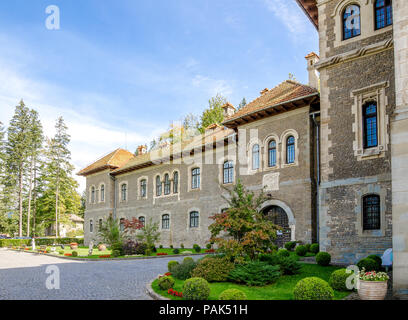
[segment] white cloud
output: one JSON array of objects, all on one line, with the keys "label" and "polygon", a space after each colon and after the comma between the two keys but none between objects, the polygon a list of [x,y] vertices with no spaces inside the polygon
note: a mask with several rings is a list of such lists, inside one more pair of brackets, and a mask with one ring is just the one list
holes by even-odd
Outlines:
[{"label": "white cloud", "polygon": [[218,93],[219,93],[225,96],[229,96],[233,93],[233,89],[231,85],[226,82],[228,81],[221,79],[213,79],[209,77],[200,75],[196,75],[192,80],[192,85],[195,87],[200,88],[206,91],[210,96],[214,96]]}]

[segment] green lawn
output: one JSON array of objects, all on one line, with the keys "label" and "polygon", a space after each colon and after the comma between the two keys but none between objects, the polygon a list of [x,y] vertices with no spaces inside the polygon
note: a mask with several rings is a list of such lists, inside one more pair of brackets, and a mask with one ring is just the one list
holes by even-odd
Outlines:
[{"label": "green lawn", "polygon": [[[105,255],[109,255],[111,254],[111,250],[100,251],[96,248],[93,249],[93,254],[90,256],[88,256],[89,247],[80,246],[77,250],[71,250],[69,246],[67,244],[64,249],[60,249],[62,248],[58,246],[56,252],[63,251],[64,251],[64,255],[66,253],[71,253],[72,255],[72,251],[77,251],[78,253],[78,257],[82,258],[93,259],[99,259],[99,256]],[[152,253],[151,257],[152,256],[156,256],[156,254],[159,253],[168,253],[169,257],[170,255],[174,255],[176,256],[173,252],[174,249],[166,248],[159,249],[158,247],[157,252],[157,253]],[[181,254],[186,251],[191,251],[193,255],[194,254],[198,254],[192,249],[186,249],[179,249]],[[121,256],[117,258],[130,258],[135,256]],[[205,253],[205,249],[201,249],[201,253]],[[58,254],[60,255],[58,256],[64,256],[62,255]]]},{"label": "green lawn", "polygon": [[[209,300],[217,300],[221,292],[227,289],[234,288],[239,289],[246,293],[248,300],[293,300],[293,289],[298,281],[306,277],[316,276],[328,281],[332,272],[340,268],[339,267],[333,266],[324,267],[314,264],[308,264],[302,263],[301,273],[297,275],[285,276],[280,277],[276,283],[262,287],[250,287],[243,285],[236,284],[228,282],[216,283],[210,283],[210,295]],[[172,296],[159,288],[156,279],[152,284],[152,288],[157,293],[173,300],[182,300],[181,298]],[[339,300],[350,294],[350,292],[346,292],[334,291],[335,295],[334,299]],[[177,291],[183,291],[182,288],[184,281],[175,279],[176,282],[173,289]]]}]

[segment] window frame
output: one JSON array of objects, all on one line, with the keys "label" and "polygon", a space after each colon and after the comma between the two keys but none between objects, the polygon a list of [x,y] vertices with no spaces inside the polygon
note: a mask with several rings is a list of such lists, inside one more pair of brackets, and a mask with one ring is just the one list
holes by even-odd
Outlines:
[{"label": "window frame", "polygon": [[121,183],[120,187],[121,193],[121,198],[120,196],[121,202],[127,202],[127,200],[128,186],[126,182],[122,183]]},{"label": "window frame", "polygon": [[164,176],[164,180],[163,185],[164,185],[163,192],[164,195],[170,195],[171,191],[171,184],[170,177],[168,173],[167,172]]},{"label": "window frame", "polygon": [[100,187],[100,202],[105,202],[105,184],[101,184]]},{"label": "window frame", "polygon": [[[267,156],[268,162],[268,168],[273,168],[277,166],[277,158],[278,160],[277,153],[277,143],[275,139],[270,139],[268,143],[268,158]],[[274,163],[272,166],[271,161],[271,151],[274,151]],[[271,147],[271,143],[274,143],[274,147]]]},{"label": "window frame", "polygon": [[[291,165],[296,163],[296,139],[294,135],[289,135],[286,139],[286,146],[285,144],[286,152],[286,159],[285,163],[288,165]],[[294,142],[289,142],[289,141],[292,137],[293,141]],[[291,156],[293,156],[293,160],[292,158]]]},{"label": "window frame", "polygon": [[[251,168],[253,171],[260,170],[260,145],[259,143],[255,143],[251,148]],[[255,168],[255,164],[257,165]],[[257,148],[256,150],[254,149]],[[256,160],[255,158],[256,155]]]},{"label": "window frame", "polygon": [[[169,230],[170,228],[170,214],[166,213],[161,216],[161,229],[164,230]],[[164,222],[166,221],[166,227],[163,226],[165,226]],[[166,216],[166,220],[165,218]]]},{"label": "window frame", "polygon": [[98,229],[100,230],[103,224],[103,220],[101,217],[98,221]]},{"label": "window frame", "polygon": [[93,223],[93,219],[90,219],[89,222],[89,232],[92,233],[93,233],[94,228]]},{"label": "window frame", "polygon": [[[383,29],[389,26],[393,25],[393,19],[394,19],[393,15],[393,11],[392,0],[382,0],[384,1],[384,5],[380,7],[377,7],[377,3],[381,0],[376,0],[373,2],[374,16],[374,27],[375,31]],[[384,26],[380,27],[378,27],[378,21],[377,19],[378,11],[382,9],[384,9]],[[387,24],[389,17],[391,21],[388,25]],[[390,13],[388,13],[387,8],[390,8]],[[386,4],[387,1],[389,1],[389,5]]]},{"label": "window frame", "polygon": [[[234,183],[234,161],[232,160],[225,160],[223,164],[223,184],[230,184]],[[228,165],[227,167],[225,166]],[[227,172],[227,176],[226,175]],[[227,179],[225,178],[227,177]]]},{"label": "window frame", "polygon": [[201,168],[199,167],[195,167],[191,169],[191,190],[195,190],[200,189],[201,183]]},{"label": "window frame", "polygon": [[160,197],[162,194],[162,183],[160,175],[156,175],[155,180],[155,193],[156,197]]},{"label": "window frame", "polygon": [[199,217],[200,215],[198,211],[194,210],[189,213],[189,228],[199,228]]},{"label": "window frame", "polygon": [[146,220],[145,216],[139,216],[139,218],[138,219],[140,223],[144,226],[145,226],[145,222]]},{"label": "window frame", "polygon": [[180,172],[177,171],[173,172],[173,192],[174,194],[178,194],[179,190],[179,173]]},{"label": "window frame", "polygon": [[[361,16],[361,6],[355,3],[350,3],[343,9],[341,17],[342,29],[342,40],[344,41],[349,40],[356,37],[361,36],[362,31]],[[346,22],[348,17],[349,16],[345,17],[346,11],[350,6],[354,6],[358,7],[359,11],[358,17],[360,26],[359,33],[354,35],[353,30],[355,30],[356,29],[351,29],[351,35],[350,37],[346,37]]]},{"label": "window frame", "polygon": [[[366,231],[372,231],[381,230],[381,199],[380,195],[376,194],[367,194],[362,197],[362,228],[363,232]],[[370,218],[366,216],[370,213],[367,212],[369,208],[373,209],[374,205],[375,205],[375,208],[377,217],[373,218],[372,217]],[[377,202],[376,204],[370,204],[370,206],[366,203],[368,198],[374,198]],[[373,219],[377,220],[375,225],[373,224],[369,225],[371,224],[365,221],[370,219],[373,220]]]},{"label": "window frame", "polygon": [[90,201],[93,205],[96,201],[96,188],[95,186],[91,186],[91,201]]},{"label": "window frame", "polygon": [[[378,121],[378,105],[376,101],[366,101],[363,105],[362,116],[363,122],[362,126],[363,130],[363,148],[366,149],[374,148],[378,147],[379,142]],[[375,145],[368,145],[368,137],[369,137],[368,133],[367,120],[374,118],[375,118]],[[373,113],[369,115],[367,115],[367,109],[374,104],[375,108],[375,114]]]},{"label": "window frame", "polygon": [[124,232],[124,222],[125,218],[120,218],[119,222],[120,232]]},{"label": "window frame", "polygon": [[143,198],[147,198],[147,179],[144,178],[140,180],[140,197]]}]

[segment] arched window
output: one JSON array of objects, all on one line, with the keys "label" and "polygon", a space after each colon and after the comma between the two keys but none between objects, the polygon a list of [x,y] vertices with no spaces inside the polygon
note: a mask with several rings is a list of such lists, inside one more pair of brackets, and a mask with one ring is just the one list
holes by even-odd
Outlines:
[{"label": "arched window", "polygon": [[357,5],[353,4],[346,7],[343,13],[343,40],[346,40],[360,35],[361,33],[360,18],[360,7]]},{"label": "arched window", "polygon": [[143,179],[142,181],[141,179],[140,186],[140,196],[143,198],[145,198],[147,194],[147,184],[145,179]]},{"label": "arched window", "polygon": [[165,195],[169,195],[170,194],[171,184],[169,176],[169,174],[165,174],[164,179],[164,193]]},{"label": "arched window", "polygon": [[271,140],[268,145],[268,165],[269,167],[273,167],[276,166],[276,142],[275,140]]},{"label": "arched window", "polygon": [[295,162],[295,139],[293,136],[289,136],[287,139],[286,150],[286,162],[287,164],[291,164]]},{"label": "arched window", "polygon": [[105,201],[105,187],[103,183],[100,188],[100,201],[103,202]]},{"label": "arched window", "polygon": [[173,193],[178,193],[178,188],[179,176],[177,170],[175,173],[174,171],[173,180]]},{"label": "arched window", "polygon": [[162,217],[162,229],[169,229],[170,225],[170,216],[168,214],[164,214]]},{"label": "arched window", "polygon": [[139,220],[139,221],[144,227],[145,223],[145,217],[144,216],[140,216],[138,220]]},{"label": "arched window", "polygon": [[196,211],[194,211],[190,213],[190,228],[195,228],[199,227],[199,213]]},{"label": "arched window", "polygon": [[223,167],[223,182],[224,184],[233,183],[233,172],[234,170],[233,161],[225,161]]},{"label": "arched window", "polygon": [[101,230],[103,225],[103,220],[101,219],[99,219],[99,227],[98,225],[99,230]]},{"label": "arched window", "polygon": [[91,203],[95,203],[95,187],[93,187],[95,186],[91,187]]},{"label": "arched window", "polygon": [[370,195],[364,196],[363,201],[363,230],[376,230],[380,229],[381,225],[380,218],[380,197],[377,195],[372,195],[374,194]]},{"label": "arched window", "polygon": [[89,223],[89,228],[91,234],[93,231],[93,220],[90,220]]},{"label": "arched window", "polygon": [[162,185],[161,181],[160,176],[156,176],[156,196],[161,196],[162,192]]},{"label": "arched window", "polygon": [[363,105],[363,125],[364,135],[363,133],[364,139],[364,148],[369,148],[378,146],[377,120],[377,106],[375,102],[369,102]]},{"label": "arched window", "polygon": [[121,185],[121,197],[122,201],[127,201],[127,184],[125,183]]},{"label": "arched window", "polygon": [[393,21],[392,2],[391,0],[376,0],[375,5],[375,25],[377,30],[383,28],[387,26],[392,25]]},{"label": "arched window", "polygon": [[196,189],[200,188],[200,168],[196,168],[192,169],[192,183],[191,187],[192,189]]},{"label": "arched window", "polygon": [[256,144],[252,147],[252,169],[255,170],[259,169],[260,165],[259,152],[259,146],[260,145]]},{"label": "arched window", "polygon": [[120,231],[123,232],[124,230],[124,223],[125,219],[123,218],[121,218],[120,221]]}]

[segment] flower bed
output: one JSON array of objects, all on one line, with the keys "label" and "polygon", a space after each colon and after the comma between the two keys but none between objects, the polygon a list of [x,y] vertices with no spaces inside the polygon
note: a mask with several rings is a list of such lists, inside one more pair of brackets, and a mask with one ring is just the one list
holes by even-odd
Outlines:
[{"label": "flower bed", "polygon": [[110,255],[100,255],[99,258],[109,258],[112,256]]},{"label": "flower bed", "polygon": [[167,253],[161,252],[163,253],[158,253],[155,255],[160,256],[164,256],[169,254]]},{"label": "flower bed", "polygon": [[209,250],[205,250],[205,253],[215,253],[215,249],[207,249]]},{"label": "flower bed", "polygon": [[181,292],[175,291],[175,290],[171,288],[171,289],[168,290],[167,293],[173,296],[182,298],[183,297],[183,293]]},{"label": "flower bed", "polygon": [[72,256],[72,253],[65,253],[64,256]]}]

